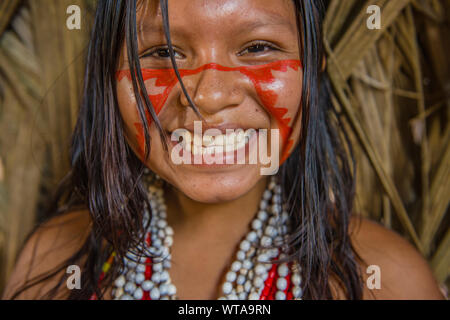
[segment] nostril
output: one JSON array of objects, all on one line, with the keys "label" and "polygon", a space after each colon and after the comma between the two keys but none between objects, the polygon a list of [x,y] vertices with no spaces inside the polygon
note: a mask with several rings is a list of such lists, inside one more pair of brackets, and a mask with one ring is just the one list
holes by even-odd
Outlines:
[{"label": "nostril", "polygon": [[[237,70],[228,68],[215,64],[208,64],[193,71],[183,77],[184,83],[190,89],[187,90],[192,101],[201,113],[212,114],[217,112],[221,109],[233,106],[234,107],[241,104],[244,100],[243,89],[244,85],[241,80],[245,77]],[[184,94],[180,91],[180,99],[183,106],[188,107],[191,105]]]}]

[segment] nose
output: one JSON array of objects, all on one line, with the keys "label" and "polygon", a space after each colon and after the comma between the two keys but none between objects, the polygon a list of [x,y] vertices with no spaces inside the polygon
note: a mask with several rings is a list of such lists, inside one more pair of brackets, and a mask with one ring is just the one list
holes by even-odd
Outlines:
[{"label": "nose", "polygon": [[[187,88],[192,88],[187,90],[192,100],[201,113],[213,114],[225,108],[238,106],[244,101],[244,90],[243,75],[238,71],[221,67],[215,64],[211,64],[205,66],[198,74],[184,77],[183,80]],[[181,94],[181,103],[185,106],[190,106],[185,94]]]}]

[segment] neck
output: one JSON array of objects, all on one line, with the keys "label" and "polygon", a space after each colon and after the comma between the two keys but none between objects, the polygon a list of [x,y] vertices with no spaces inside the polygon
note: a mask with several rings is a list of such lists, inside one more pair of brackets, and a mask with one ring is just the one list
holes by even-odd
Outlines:
[{"label": "neck", "polygon": [[259,208],[260,201],[263,193],[267,185],[267,179],[261,179],[248,193],[237,199],[231,201],[211,204],[198,202],[189,198],[181,192],[172,187],[165,191],[168,210],[168,222],[174,230],[175,234],[188,236],[192,240],[196,239],[202,241],[212,241],[217,240],[222,242],[229,241],[233,242],[241,238],[248,230],[249,225]]}]

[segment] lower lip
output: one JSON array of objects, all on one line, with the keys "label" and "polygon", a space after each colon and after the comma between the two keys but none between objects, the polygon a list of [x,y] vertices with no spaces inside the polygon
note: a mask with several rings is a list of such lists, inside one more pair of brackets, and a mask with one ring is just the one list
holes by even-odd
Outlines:
[{"label": "lower lip", "polygon": [[[242,147],[233,151],[226,152],[222,153],[222,161],[219,161],[221,156],[217,155],[212,155],[216,161],[214,162],[222,162],[222,164],[216,163],[210,164],[206,163],[205,155],[202,154],[201,163],[199,164],[194,163],[194,155],[189,151],[183,149],[183,152],[189,156],[191,160],[189,166],[205,169],[214,169],[227,168],[237,166],[243,166],[243,164],[238,164],[238,153],[242,153],[244,148],[245,156],[245,164],[248,164],[248,157],[251,151],[252,152],[254,151],[250,149],[250,145],[256,147],[258,139],[259,134],[257,131],[256,134],[253,134],[247,143]],[[172,141],[169,134],[168,138],[169,144],[173,147],[181,142],[176,141]],[[170,150],[171,155],[172,150]],[[181,165],[186,165],[185,163]]]}]

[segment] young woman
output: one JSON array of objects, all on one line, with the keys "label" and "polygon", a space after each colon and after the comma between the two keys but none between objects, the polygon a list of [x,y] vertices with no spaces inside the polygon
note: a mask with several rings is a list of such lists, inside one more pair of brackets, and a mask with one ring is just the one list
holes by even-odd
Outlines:
[{"label": "young woman", "polygon": [[[326,7],[321,0],[268,0],[174,1],[100,0],[88,54],[83,103],[73,138],[72,153],[72,171],[62,183],[52,210],[56,215],[36,229],[27,241],[5,292],[6,299],[379,299],[437,299],[443,297],[425,261],[404,239],[376,224],[356,217],[352,209],[354,183],[351,151],[340,123],[340,118],[330,103],[330,87],[327,81],[321,29]],[[68,267],[76,265],[82,270],[80,288],[67,287]],[[366,283],[369,264],[380,272]],[[198,125],[216,134],[198,134]],[[214,154],[215,163],[205,161]]]}]

